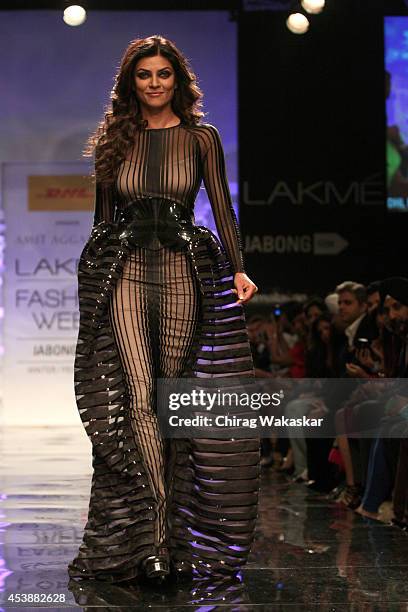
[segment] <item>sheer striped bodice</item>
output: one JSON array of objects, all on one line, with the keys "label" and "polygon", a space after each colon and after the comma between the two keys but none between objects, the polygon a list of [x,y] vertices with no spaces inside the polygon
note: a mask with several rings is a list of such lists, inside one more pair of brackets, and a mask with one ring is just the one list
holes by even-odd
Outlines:
[{"label": "sheer striped bodice", "polygon": [[128,153],[119,168],[116,183],[107,187],[96,183],[96,195],[94,224],[104,220],[113,221],[116,207],[123,209],[129,201],[146,196],[153,196],[171,199],[187,207],[190,212],[194,213],[194,205],[202,180],[206,189],[213,213],[218,234],[235,273],[244,271],[241,239],[237,221],[233,207],[226,174],[224,154],[218,129],[209,124],[187,126],[182,123],[169,128],[146,129],[137,133],[133,147]]}]

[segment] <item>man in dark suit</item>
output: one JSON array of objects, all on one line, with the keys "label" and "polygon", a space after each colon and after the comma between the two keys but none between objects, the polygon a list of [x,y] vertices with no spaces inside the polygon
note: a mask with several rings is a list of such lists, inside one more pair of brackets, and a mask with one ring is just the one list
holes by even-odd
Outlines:
[{"label": "man in dark suit", "polygon": [[[367,292],[364,285],[350,281],[346,281],[336,287],[335,292],[338,296],[339,318],[345,327],[343,342],[340,346],[338,377],[346,380],[338,381],[331,379],[322,382],[321,397],[316,406],[307,416],[320,417],[326,415],[327,437],[322,437],[306,440],[309,478],[315,482],[308,482],[309,487],[319,491],[329,492],[335,484],[331,476],[332,466],[327,460],[334,441],[334,422],[336,413],[348,399],[359,383],[359,373],[360,367],[356,358],[357,339],[365,339],[368,345],[379,334],[372,316],[367,312]],[[343,457],[347,457],[350,466],[349,489],[354,494],[360,493],[352,481],[351,466],[354,458],[355,472],[361,471],[358,450],[350,447],[345,435],[337,437]],[[356,505],[361,501],[357,498]],[[320,432],[325,433],[323,427]]]},{"label": "man in dark suit", "polygon": [[336,287],[335,292],[338,296],[339,318],[346,326],[344,332],[344,342],[341,352],[340,361],[344,369],[342,376],[357,376],[357,365],[355,357],[355,349],[360,348],[357,343],[361,338],[371,343],[378,335],[378,330],[374,318],[367,310],[367,292],[364,285],[350,281],[346,281]]}]

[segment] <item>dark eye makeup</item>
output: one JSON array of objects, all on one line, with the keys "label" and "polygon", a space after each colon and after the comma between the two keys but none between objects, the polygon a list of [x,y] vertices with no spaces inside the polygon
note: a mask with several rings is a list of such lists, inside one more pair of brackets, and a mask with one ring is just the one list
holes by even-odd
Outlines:
[{"label": "dark eye makeup", "polygon": [[[140,72],[137,72],[137,76],[142,79],[146,78],[150,76],[150,72],[148,71],[141,70]],[[163,69],[163,70],[159,72],[159,76],[163,78],[167,78],[167,77],[171,76],[172,73],[167,69]]]}]

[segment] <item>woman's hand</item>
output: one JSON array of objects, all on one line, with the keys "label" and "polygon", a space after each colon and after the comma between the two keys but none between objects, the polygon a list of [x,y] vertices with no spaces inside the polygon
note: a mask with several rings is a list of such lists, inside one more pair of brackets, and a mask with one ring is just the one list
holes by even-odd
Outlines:
[{"label": "woman's hand", "polygon": [[258,290],[258,288],[249,278],[245,273],[241,272],[237,272],[234,277],[234,282],[235,288],[233,291],[238,294],[238,299],[236,303],[244,303],[249,301]]}]

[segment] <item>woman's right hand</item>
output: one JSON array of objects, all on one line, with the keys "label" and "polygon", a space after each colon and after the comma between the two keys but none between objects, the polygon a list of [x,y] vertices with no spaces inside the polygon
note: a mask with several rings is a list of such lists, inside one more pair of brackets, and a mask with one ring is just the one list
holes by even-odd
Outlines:
[{"label": "woman's right hand", "polygon": [[258,287],[252,281],[244,272],[237,272],[234,277],[234,281],[235,289],[232,290],[237,293],[238,297],[237,303],[245,303],[251,300],[258,291]]}]

